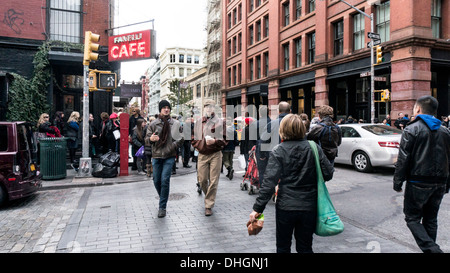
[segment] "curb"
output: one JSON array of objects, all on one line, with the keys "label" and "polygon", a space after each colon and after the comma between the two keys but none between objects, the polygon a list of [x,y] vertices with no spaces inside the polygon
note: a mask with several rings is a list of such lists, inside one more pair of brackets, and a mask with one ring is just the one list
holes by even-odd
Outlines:
[{"label": "curb", "polygon": [[[106,178],[88,177],[84,177],[78,178],[74,176],[69,176],[62,180],[42,180],[42,185],[39,190],[40,191],[53,190],[73,188],[84,187],[88,187],[103,186],[119,184],[127,183],[140,182],[151,181],[153,177],[148,177],[145,175],[139,175],[133,174],[126,176],[118,176],[114,178]],[[191,174],[197,172],[196,168],[191,170],[184,172],[171,175],[171,177],[177,177],[186,175]]]}]

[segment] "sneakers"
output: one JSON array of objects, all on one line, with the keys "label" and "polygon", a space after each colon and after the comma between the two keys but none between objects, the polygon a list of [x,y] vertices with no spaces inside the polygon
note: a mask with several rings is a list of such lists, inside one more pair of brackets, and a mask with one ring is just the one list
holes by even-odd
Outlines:
[{"label": "sneakers", "polygon": [[211,216],[213,213],[211,208],[205,208],[205,216]]},{"label": "sneakers", "polygon": [[166,216],[166,209],[159,209],[158,214],[158,218],[162,218]]}]

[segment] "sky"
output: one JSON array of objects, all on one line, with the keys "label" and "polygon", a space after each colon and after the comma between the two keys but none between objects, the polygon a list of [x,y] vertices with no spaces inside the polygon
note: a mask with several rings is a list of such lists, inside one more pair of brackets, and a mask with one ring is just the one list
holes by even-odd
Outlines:
[{"label": "sky", "polygon": [[[207,0],[116,0],[118,8],[116,11],[116,26],[123,26],[142,22],[154,19],[154,28],[156,32],[156,53],[162,53],[164,49],[169,47],[204,48],[206,44]],[[141,60],[143,61],[121,62],[121,77],[120,82],[139,81],[140,77],[145,74],[145,71],[155,63],[155,60]],[[129,33],[152,28],[152,23],[146,23],[133,26],[116,29],[115,35]]]}]

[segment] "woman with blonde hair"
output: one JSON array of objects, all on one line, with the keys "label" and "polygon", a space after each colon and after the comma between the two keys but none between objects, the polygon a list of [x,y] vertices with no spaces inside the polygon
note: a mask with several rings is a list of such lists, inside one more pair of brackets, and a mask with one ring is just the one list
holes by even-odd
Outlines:
[{"label": "woman with blonde hair", "polygon": [[67,122],[67,131],[66,135],[67,141],[67,146],[69,150],[69,153],[71,165],[78,173],[78,164],[76,164],[75,159],[75,154],[78,147],[79,131],[80,130],[79,123],[80,116],[79,112],[75,111],[73,111],[70,116]]},{"label": "woman with blonde hair", "polygon": [[[312,253],[312,240],[316,225],[317,201],[317,180],[314,154],[309,143],[305,138],[306,128],[300,116],[295,114],[289,114],[281,120],[279,131],[281,142],[271,152],[261,188],[253,207],[253,211],[250,215],[250,221],[254,221],[264,210],[266,205],[271,198],[275,191],[275,187],[278,186],[276,205],[276,244],[278,253],[287,253],[291,252],[292,233],[296,240],[296,252],[307,252]],[[318,148],[319,159],[324,179],[327,181],[332,179],[334,170],[319,145]]]}]

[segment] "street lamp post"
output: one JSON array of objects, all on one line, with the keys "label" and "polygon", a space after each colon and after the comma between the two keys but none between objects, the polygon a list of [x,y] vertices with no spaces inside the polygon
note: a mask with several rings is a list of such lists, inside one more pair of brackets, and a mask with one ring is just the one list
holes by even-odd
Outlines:
[{"label": "street lamp post", "polygon": [[[374,102],[375,98],[374,94],[375,86],[375,81],[374,62],[373,64],[374,57],[374,53],[373,49],[374,45],[374,39],[372,36],[370,43],[370,47],[371,55],[370,59],[371,71],[370,70],[371,78],[371,97],[370,101],[371,107],[370,106],[371,116],[371,122],[374,123],[375,115],[375,107]],[[346,4],[357,11],[361,14],[369,18],[371,22],[371,33],[375,32],[374,31],[374,22],[373,13],[370,14],[370,15],[360,10],[359,9],[343,0],[339,0],[342,2]]]}]

